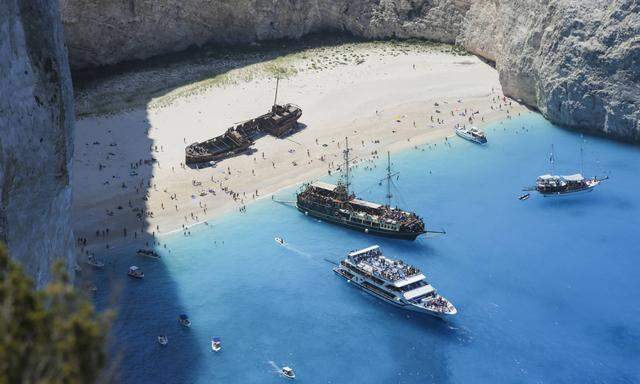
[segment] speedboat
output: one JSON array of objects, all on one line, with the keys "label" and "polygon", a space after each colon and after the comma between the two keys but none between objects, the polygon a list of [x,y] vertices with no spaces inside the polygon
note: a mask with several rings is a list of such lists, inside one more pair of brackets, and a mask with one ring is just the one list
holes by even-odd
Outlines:
[{"label": "speedboat", "polygon": [[400,260],[394,260],[384,256],[379,246],[375,245],[367,248],[351,252],[333,271],[344,279],[368,293],[390,304],[403,309],[431,315],[442,318],[450,317],[456,314],[457,310],[452,303],[438,293],[434,287],[426,281],[426,277],[419,269]]},{"label": "speedboat", "polygon": [[[559,175],[554,173],[555,169],[554,165],[555,159],[554,147],[552,144],[549,160],[552,170],[552,174],[545,174],[537,177],[535,186],[524,189],[526,191],[536,191],[545,197],[550,196],[560,196],[591,192],[602,182],[608,179],[608,175],[601,178],[596,177],[590,178],[585,178],[582,174],[582,172],[569,175]],[[581,146],[580,151],[582,164],[583,151]]]},{"label": "speedboat", "polygon": [[144,278],[144,274],[140,268],[136,266],[131,266],[128,271],[127,274],[128,275],[131,277],[135,278],[140,279]]},{"label": "speedboat", "polygon": [[188,328],[191,326],[191,322],[189,318],[186,314],[181,314],[178,320],[181,326]]},{"label": "speedboat", "polygon": [[274,241],[275,240],[278,243],[282,245],[284,244],[284,239],[280,237],[275,237]]},{"label": "speedboat", "polygon": [[84,260],[84,263],[91,266],[95,268],[103,268],[105,265],[105,263],[99,260],[93,255],[91,255],[91,254],[87,256],[86,260]]},{"label": "speedboat", "polygon": [[166,346],[168,343],[168,337],[165,335],[159,335],[157,338],[158,343],[162,346]]},{"label": "speedboat", "polygon": [[215,352],[217,352],[221,350],[221,339],[218,337],[213,337],[211,341],[211,349]]},{"label": "speedboat", "polygon": [[517,198],[522,201],[523,200],[527,200],[530,196],[530,194],[528,193],[526,193],[522,195]]},{"label": "speedboat", "polygon": [[148,249],[140,249],[136,252],[138,256],[148,257],[158,259],[160,258],[160,255],[155,252],[155,251]]},{"label": "speedboat", "polygon": [[281,373],[287,378],[291,379],[295,379],[295,374],[292,368],[286,366],[282,368]]},{"label": "speedboat", "polygon": [[89,292],[93,293],[97,292],[98,289],[96,285],[90,282],[87,282],[83,284],[83,288]]},{"label": "speedboat", "polygon": [[462,138],[479,144],[483,144],[487,143],[487,141],[485,133],[477,128],[472,126],[470,128],[462,127],[458,126],[455,131],[458,136]]}]

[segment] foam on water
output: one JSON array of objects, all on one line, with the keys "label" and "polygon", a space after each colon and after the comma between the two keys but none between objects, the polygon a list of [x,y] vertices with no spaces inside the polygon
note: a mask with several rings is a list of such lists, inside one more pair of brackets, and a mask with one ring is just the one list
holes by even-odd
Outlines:
[{"label": "foam on water", "polygon": [[[285,379],[273,373],[281,363],[293,367],[301,383],[478,383],[519,382],[523,383],[640,382],[640,284],[638,263],[640,218],[639,148],[590,137],[585,139],[585,176],[609,171],[611,177],[592,194],[556,199],[532,195],[528,201],[517,200],[522,188],[534,184],[536,176],[548,172],[549,145],[556,144],[558,172],[579,171],[580,135],[553,127],[536,114],[488,127],[489,144],[484,148],[455,138],[393,156],[394,169],[400,172],[398,196],[405,207],[417,210],[431,229],[446,229],[444,236],[410,242],[376,238],[317,221],[291,208],[265,200],[249,206],[247,215],[230,215],[193,229],[191,238],[178,233],[162,239],[169,249],[161,247],[162,261],[136,259],[132,249],[124,249],[105,276],[98,276],[99,306],[115,305],[119,312],[114,350],[121,355],[121,380],[133,383],[278,383]],[[459,316],[448,322],[396,309],[362,292],[334,275],[329,260],[338,261],[350,250],[378,243],[391,258],[400,258],[423,269],[430,282],[459,309]],[[355,170],[354,191],[363,190],[381,178],[385,167],[381,163],[372,171]],[[124,275],[129,264],[139,264],[147,277],[142,281],[128,281]],[[223,351],[212,354],[209,343],[212,334],[221,336],[225,343]],[[189,330],[179,326],[176,317],[184,311],[194,322]],[[382,201],[385,188],[373,188],[362,197]],[[171,343],[163,349],[154,340],[158,334],[167,334]],[[276,235],[285,239],[284,246],[274,241]]]}]

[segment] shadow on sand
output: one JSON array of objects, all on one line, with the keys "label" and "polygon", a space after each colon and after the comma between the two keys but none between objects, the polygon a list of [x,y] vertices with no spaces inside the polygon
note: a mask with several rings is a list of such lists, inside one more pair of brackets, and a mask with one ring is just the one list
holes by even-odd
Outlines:
[{"label": "shadow on sand", "polygon": [[[95,302],[99,310],[113,309],[116,313],[110,339],[113,369],[121,382],[194,382],[201,358],[201,343],[209,344],[209,340],[196,340],[191,332],[178,324],[178,315],[190,312],[182,303],[177,284],[167,266],[165,259],[176,256],[157,239],[149,221],[146,205],[148,193],[156,188],[153,178],[156,148],[148,133],[151,127],[145,107],[154,98],[168,93],[181,86],[220,75],[235,69],[313,47],[337,45],[357,40],[344,36],[323,36],[297,41],[275,41],[256,46],[222,49],[207,47],[114,66],[74,72],[73,76],[78,116],[95,116],[97,126],[107,129],[93,129],[79,121],[75,139],[74,223],[84,223],[80,229],[76,224],[76,236],[86,238],[90,246],[96,241],[107,243],[94,252],[98,259],[105,262],[104,268],[96,269],[84,263],[88,253],[78,246],[78,261],[82,269],[78,276],[82,285],[96,285]],[[108,201],[118,199],[129,203],[108,209],[104,217],[86,219],[86,210],[94,207],[83,204],[88,190],[88,180],[95,179],[96,171],[101,179],[101,199]],[[144,258],[136,255],[138,248],[153,248],[161,255],[161,259]],[[140,267],[146,276],[142,279],[133,279],[125,274],[132,265]],[[115,122],[100,116],[123,111],[125,117]],[[161,346],[157,341],[157,335],[168,335],[168,346]],[[126,227],[124,216],[135,217],[136,227]],[[90,164],[82,159],[93,159],[96,152],[100,153],[98,164]],[[282,139],[290,140],[289,136],[307,127],[300,122],[295,130]],[[256,149],[250,149],[242,155],[251,155]],[[184,65],[194,69],[185,72]],[[214,66],[207,64],[212,61],[218,61]],[[84,225],[85,220],[95,225]],[[196,328],[199,320],[193,319]]]},{"label": "shadow on sand", "polygon": [[[224,47],[209,45],[180,52],[161,55],[145,60],[139,60],[121,63],[112,66],[92,68],[73,71],[72,75],[76,97],[76,112],[79,116],[111,113],[131,108],[145,106],[154,98],[165,95],[183,86],[206,80],[210,80],[234,70],[310,49],[322,47],[334,47],[349,43],[362,42],[366,40],[343,34],[319,34],[307,36],[300,40],[279,40],[262,42],[259,44]],[[286,74],[279,73],[275,65],[273,76]]]},{"label": "shadow on sand", "polygon": [[[76,156],[74,188],[74,214],[76,223],[89,221],[84,227],[75,228],[77,237],[86,237],[89,245],[102,244],[92,251],[106,265],[99,269],[86,265],[87,251],[78,247],[78,260],[81,270],[77,275],[83,286],[93,283],[97,289],[94,299],[98,310],[112,309],[116,312],[109,341],[110,365],[117,381],[134,383],[143,382],[167,383],[172,382],[193,382],[199,359],[196,344],[209,342],[195,339],[189,330],[180,326],[177,320],[180,314],[190,312],[182,304],[177,285],[165,262],[174,255],[151,235],[155,228],[150,227],[146,205],[146,195],[153,187],[154,145],[148,134],[150,128],[145,110],[128,111],[125,121],[100,129],[91,129],[80,122],[76,131],[75,144]],[[82,188],[92,188],[87,182],[97,177],[101,180],[97,190],[105,190],[101,199],[114,200],[114,206],[98,218],[83,216],[96,199],[88,199],[89,203],[82,203],[88,193]],[[156,259],[137,256],[136,251],[141,248],[155,248],[162,258]],[[142,279],[130,278],[126,273],[131,265],[139,266],[146,276]],[[100,153],[98,165],[83,160],[83,153],[94,155]],[[156,341],[159,334],[168,335],[169,344],[163,347]],[[112,122],[98,118],[97,126]],[[117,206],[115,201],[128,202]],[[180,369],[188,365],[190,370]],[[137,223],[133,228],[131,222]]]}]

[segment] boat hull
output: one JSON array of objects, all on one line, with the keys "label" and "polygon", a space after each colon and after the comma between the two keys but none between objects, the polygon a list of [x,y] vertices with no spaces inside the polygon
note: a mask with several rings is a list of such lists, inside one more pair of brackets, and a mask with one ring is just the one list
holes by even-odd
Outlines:
[{"label": "boat hull", "polygon": [[298,204],[296,206],[299,211],[305,214],[349,229],[369,234],[383,237],[413,241],[420,235],[426,232],[400,232],[385,230],[351,222],[342,217],[337,216],[313,210]]},{"label": "boat hull", "polygon": [[581,189],[571,190],[572,191],[552,192],[548,192],[538,191],[539,193],[545,197],[553,197],[572,196],[580,194],[583,194],[591,192],[595,189],[595,185],[591,186],[589,186]]},{"label": "boat hull", "polygon": [[340,268],[336,267],[337,268],[333,268],[334,273],[345,280],[349,283],[354,285],[359,288],[363,291],[385,302],[401,309],[415,312],[425,314],[443,319],[450,317],[448,314],[429,310],[423,307],[418,306],[405,303],[397,300],[393,300],[370,289],[364,286],[357,281],[344,274]]},{"label": "boat hull", "polygon": [[482,145],[487,143],[487,141],[486,139],[482,140],[475,137],[471,135],[468,135],[462,132],[460,132],[456,130],[456,135],[466,140]]}]

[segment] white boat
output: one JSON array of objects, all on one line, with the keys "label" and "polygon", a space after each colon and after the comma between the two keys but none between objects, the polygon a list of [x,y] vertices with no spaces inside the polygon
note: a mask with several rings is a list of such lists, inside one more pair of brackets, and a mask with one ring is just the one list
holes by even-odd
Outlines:
[{"label": "white boat", "polygon": [[221,341],[219,337],[213,337],[211,341],[211,349],[215,352],[217,352],[221,350]]},{"label": "white boat", "polygon": [[105,265],[105,263],[97,259],[94,255],[91,254],[87,256],[87,257],[84,261],[84,263],[98,269],[103,268]]},{"label": "white boat", "polygon": [[166,346],[168,343],[168,337],[165,335],[159,335],[157,338],[158,343],[163,346]]},{"label": "white boat", "polygon": [[191,326],[191,322],[189,318],[186,314],[181,314],[178,319],[178,322],[184,327],[188,328]]},{"label": "white boat", "polygon": [[147,257],[158,259],[160,259],[160,255],[154,251],[149,249],[138,249],[136,253],[138,256]]},{"label": "white boat", "polygon": [[291,379],[295,379],[295,374],[292,368],[286,366],[282,368],[281,373],[287,378]]},{"label": "white boat", "polygon": [[140,268],[136,266],[131,266],[128,271],[127,274],[128,275],[131,277],[135,278],[140,279],[144,278],[144,274]]},{"label": "white boat", "polygon": [[282,245],[284,244],[284,239],[283,239],[280,237],[275,237],[274,241],[275,240],[278,243]]},{"label": "white boat", "polygon": [[[559,175],[555,174],[555,154],[554,147],[552,144],[549,160],[551,167],[551,174],[542,175],[537,177],[535,187],[525,189],[531,191],[535,190],[545,197],[550,196],[560,196],[591,192],[603,181],[608,179],[608,175],[602,178],[595,177],[591,178],[586,178],[580,173],[568,175]],[[581,145],[580,149],[581,167],[583,169],[583,150]]]},{"label": "white boat", "polygon": [[351,252],[333,271],[338,275],[344,278],[349,282],[354,284],[366,292],[388,303],[400,308],[444,318],[457,314],[457,310],[452,303],[437,293],[434,287],[427,282],[425,276],[419,269],[400,260],[393,260],[384,256],[379,246],[375,245],[367,248]]},{"label": "white boat", "polygon": [[595,177],[587,179],[582,174],[564,175],[547,175],[542,175],[537,178],[535,190],[544,196],[556,196],[573,194],[591,192],[607,177],[600,179]]},{"label": "white boat", "polygon": [[87,282],[83,284],[83,288],[87,291],[93,293],[97,292],[98,289],[96,285],[90,282]]},{"label": "white boat", "polygon": [[479,144],[483,144],[487,143],[487,141],[485,133],[477,128],[472,126],[470,128],[462,127],[458,126],[455,131],[458,136],[462,138]]}]

